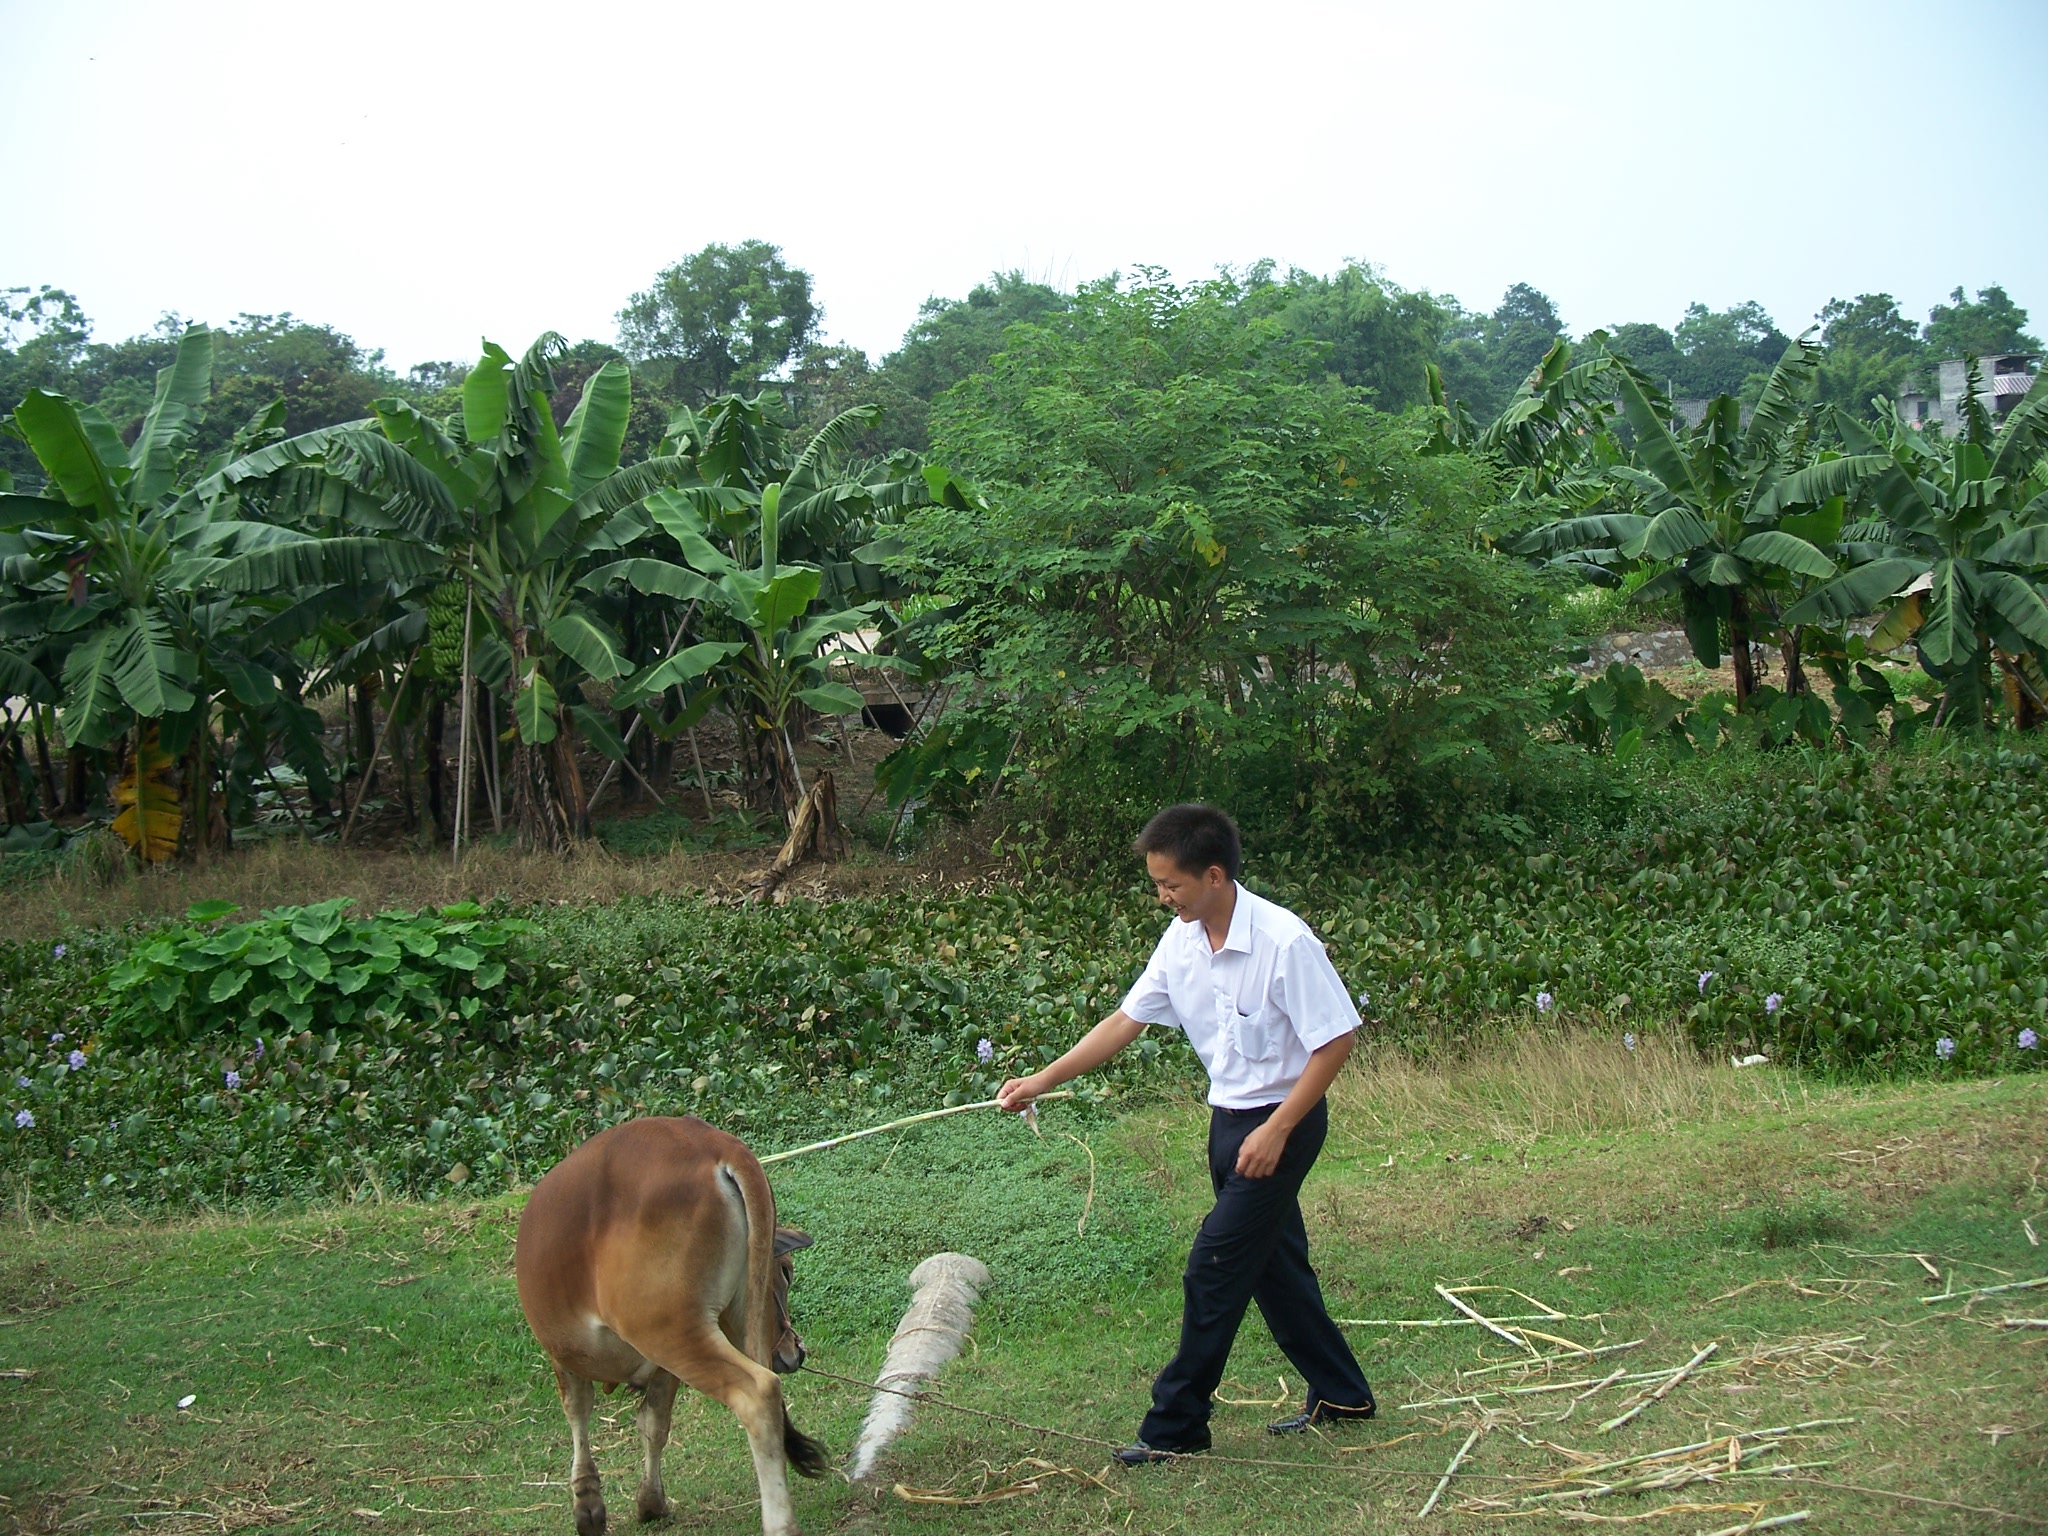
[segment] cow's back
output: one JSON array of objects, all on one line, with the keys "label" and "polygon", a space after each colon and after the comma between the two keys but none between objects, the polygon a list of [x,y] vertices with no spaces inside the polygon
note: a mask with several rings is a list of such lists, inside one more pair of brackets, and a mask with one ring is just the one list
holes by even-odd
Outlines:
[{"label": "cow's back", "polygon": [[[522,1306],[541,1343],[559,1357],[600,1348],[606,1331],[629,1345],[645,1321],[703,1308],[707,1316],[724,1311],[745,1284],[745,1223],[736,1192],[718,1168],[752,1160],[743,1142],[693,1117],[649,1117],[614,1126],[585,1142],[535,1186],[519,1223],[514,1266]],[[600,1369],[597,1379],[627,1379]]]}]

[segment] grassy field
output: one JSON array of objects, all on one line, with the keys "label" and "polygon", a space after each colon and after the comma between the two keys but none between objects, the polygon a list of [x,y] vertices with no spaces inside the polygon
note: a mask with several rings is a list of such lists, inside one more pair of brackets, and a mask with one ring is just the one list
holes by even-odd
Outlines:
[{"label": "grassy field", "polygon": [[[1332,1310],[1342,1318],[1448,1318],[1436,1284],[1515,1286],[1576,1320],[1535,1325],[1593,1347],[1641,1343],[1595,1360],[1469,1375],[1517,1354],[1477,1327],[1349,1329],[1381,1398],[1381,1420],[1341,1435],[1275,1442],[1260,1432],[1288,1370],[1255,1318],[1246,1324],[1216,1418],[1216,1455],[1176,1466],[1110,1473],[1104,1443],[1129,1437],[1177,1328],[1179,1261],[1205,1203],[1198,1104],[1157,1105],[1113,1119],[1048,1109],[1040,1139],[1009,1119],[961,1118],[778,1167],[782,1208],[819,1239],[799,1260],[794,1305],[817,1367],[861,1378],[877,1368],[915,1260],[943,1246],[980,1254],[996,1275],[970,1349],[941,1386],[950,1401],[1079,1439],[927,1406],[871,1490],[832,1479],[797,1487],[798,1511],[810,1531],[1405,1530],[1468,1433],[1483,1430],[1431,1523],[1445,1530],[1584,1528],[1588,1516],[1641,1517],[1643,1530],[1697,1533],[1807,1509],[1815,1531],[1964,1532],[2048,1526],[2048,1331],[2003,1329],[2001,1319],[2048,1315],[2043,1291],[1926,1306],[1925,1295],[2048,1273],[2032,1233],[2048,1232],[2048,1078],[1832,1088],[1772,1069],[1736,1073],[1667,1049],[1533,1036],[1473,1064],[1427,1069],[1385,1052],[1340,1082],[1330,1146],[1304,1197]],[[148,1530],[568,1531],[567,1440],[546,1369],[521,1320],[508,1270],[518,1195],[472,1205],[369,1205],[118,1227],[11,1220],[0,1241],[0,1524],[21,1532]],[[667,1462],[676,1529],[739,1533],[759,1529],[744,1440],[727,1412],[686,1393]],[[1716,1479],[1586,1501],[1517,1504],[1576,1463],[1707,1441]],[[1719,1348],[1698,1373],[1612,1434],[1597,1427],[1631,1401],[1629,1384],[1423,1407],[1434,1399],[1681,1364],[1710,1342]],[[795,1421],[843,1455],[865,1408],[864,1391],[811,1374],[788,1383]],[[631,1520],[632,1404],[601,1398],[599,1456],[615,1521]],[[1838,1419],[1773,1449],[1761,1428]],[[920,1490],[988,1503],[933,1503],[891,1490]],[[1497,1310],[1533,1310],[1497,1292],[1474,1295]]]}]

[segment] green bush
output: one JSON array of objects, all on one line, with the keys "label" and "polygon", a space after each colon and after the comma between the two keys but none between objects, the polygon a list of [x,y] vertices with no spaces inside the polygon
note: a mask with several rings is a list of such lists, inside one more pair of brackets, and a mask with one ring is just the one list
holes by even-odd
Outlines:
[{"label": "green bush", "polygon": [[276,908],[256,920],[211,928],[237,909],[230,903],[206,902],[189,909],[187,923],[154,933],[108,974],[109,1028],[117,1037],[144,1040],[233,1032],[252,1035],[357,1026],[376,1018],[438,1020],[452,1009],[466,1019],[476,1018],[487,996],[505,987],[496,1009],[519,1008],[529,970],[524,961],[525,939],[539,930],[529,920],[487,914],[473,903],[417,913],[387,910],[370,918],[346,917],[347,897],[311,906]]}]

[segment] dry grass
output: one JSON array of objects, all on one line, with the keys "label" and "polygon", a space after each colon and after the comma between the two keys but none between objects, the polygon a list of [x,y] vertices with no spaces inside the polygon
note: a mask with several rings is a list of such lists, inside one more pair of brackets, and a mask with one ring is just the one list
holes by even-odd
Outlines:
[{"label": "dry grass", "polygon": [[[17,938],[58,938],[78,930],[180,916],[194,901],[231,900],[251,914],[263,908],[350,897],[363,912],[502,898],[523,904],[610,902],[624,897],[736,890],[745,874],[766,862],[773,850],[620,858],[592,843],[569,855],[527,855],[483,845],[467,851],[458,869],[447,854],[336,849],[329,845],[279,841],[255,845],[201,867],[168,867],[136,873],[123,870],[104,883],[82,874],[59,876],[37,885],[0,892],[0,931]],[[803,871],[793,885],[794,893],[815,897],[876,894],[937,877],[931,871],[881,862],[855,862]]]},{"label": "dry grass", "polygon": [[1684,1121],[1714,1120],[1797,1104],[1800,1094],[1792,1083],[1776,1072],[1734,1069],[1726,1062],[1707,1061],[1679,1037],[1644,1036],[1632,1052],[1615,1036],[1523,1031],[1500,1040],[1464,1061],[1425,1063],[1393,1044],[1372,1047],[1336,1083],[1332,1095],[1335,1120],[1354,1138],[1375,1143],[1412,1136],[1473,1138],[1513,1146],[1544,1138],[1581,1137],[1668,1128]]}]

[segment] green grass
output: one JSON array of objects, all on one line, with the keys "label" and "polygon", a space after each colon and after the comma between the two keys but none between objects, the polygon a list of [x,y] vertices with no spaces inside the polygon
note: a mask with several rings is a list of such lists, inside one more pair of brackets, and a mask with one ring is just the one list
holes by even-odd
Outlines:
[{"label": "green grass", "polygon": [[[1341,1084],[1330,1146],[1304,1197],[1319,1265],[1337,1316],[1446,1316],[1433,1284],[1509,1284],[1594,1321],[1554,1327],[1587,1343],[1646,1340],[1627,1360],[1674,1365],[1712,1339],[1725,1359],[1789,1342],[1856,1336],[1836,1352],[1702,1374],[1611,1437],[1593,1432],[1613,1389],[1552,1424],[1568,1396],[1524,1398],[1480,1439],[1453,1506],[1561,1464],[1546,1442],[1629,1453],[1794,1421],[1854,1418],[1798,1447],[1817,1477],[2042,1518],[2048,1410],[2041,1337],[1999,1331],[1997,1317],[2048,1313],[2048,1302],[1923,1307],[1931,1280],[1914,1259],[1856,1256],[1923,1252],[1962,1281],[2048,1273],[2020,1223],[2047,1232],[2048,1079],[1835,1088],[1564,1041],[1551,1050],[1431,1072],[1385,1057]],[[567,1442],[547,1371],[521,1320],[508,1269],[518,1196],[466,1206],[391,1204],[129,1226],[16,1222],[0,1234],[0,1368],[35,1374],[0,1384],[0,1525],[20,1532],[282,1528],[374,1531],[568,1531]],[[941,1246],[979,1253],[995,1272],[970,1351],[944,1378],[946,1396],[988,1412],[1105,1441],[1130,1435],[1178,1326],[1178,1265],[1205,1202],[1199,1105],[1160,1104],[1113,1120],[1048,1108],[1041,1140],[1010,1119],[964,1117],[776,1168],[780,1203],[819,1239],[799,1260],[794,1306],[817,1366],[871,1377],[904,1301],[908,1267]],[[891,1457],[879,1493],[832,1480],[798,1485],[797,1509],[810,1531],[1403,1530],[1477,1417],[1465,1407],[1403,1413],[1397,1405],[1459,1392],[1457,1370],[1510,1352],[1477,1329],[1383,1330],[1350,1330],[1383,1404],[1383,1421],[1338,1439],[1274,1442],[1260,1432],[1267,1408],[1219,1406],[1217,1454],[1289,1463],[1275,1468],[1209,1461],[1103,1477],[1043,1476],[1038,1493],[977,1507],[906,1503],[888,1483],[970,1492],[1032,1473],[1023,1457],[1101,1474],[1102,1449],[926,1407]],[[1818,1487],[1751,1480],[1599,1501],[1601,1514],[1764,1499],[1770,1513],[1812,1508],[1817,1531],[1901,1532],[2021,1529],[1988,1516]],[[686,1392],[667,1461],[677,1529],[739,1533],[759,1529],[745,1442],[726,1410]],[[795,1420],[843,1456],[866,1405],[863,1391],[809,1375],[788,1385]],[[624,1393],[601,1401],[598,1452],[615,1520],[630,1522],[633,1405]],[[1241,1336],[1226,1396],[1274,1398],[1287,1369],[1255,1318]],[[1739,1522],[1742,1511],[1677,1515],[1644,1529],[1695,1532]],[[1448,1533],[1492,1526],[1456,1507],[1433,1522]],[[1087,1158],[1068,1133],[1090,1142],[1100,1164],[1086,1230]],[[1548,1515],[1511,1528],[1566,1529]]]}]

